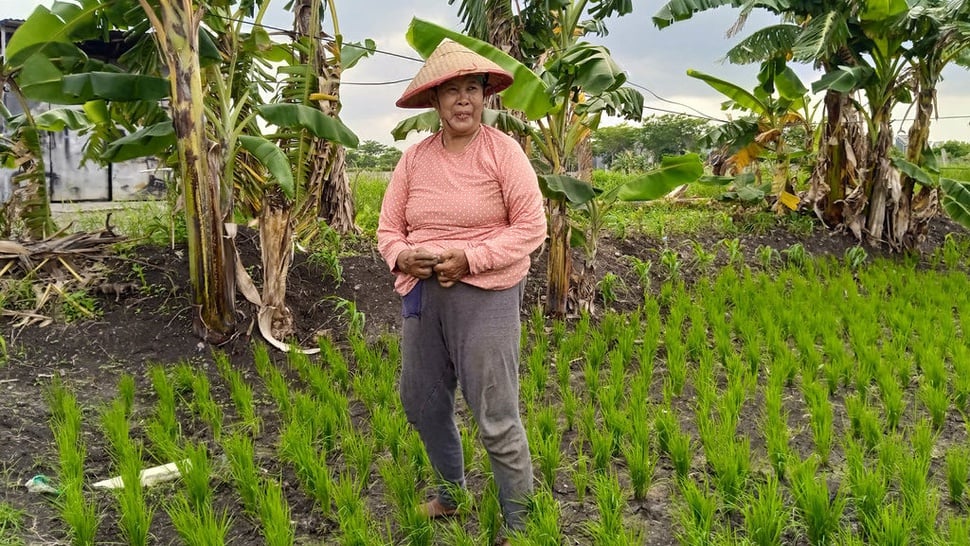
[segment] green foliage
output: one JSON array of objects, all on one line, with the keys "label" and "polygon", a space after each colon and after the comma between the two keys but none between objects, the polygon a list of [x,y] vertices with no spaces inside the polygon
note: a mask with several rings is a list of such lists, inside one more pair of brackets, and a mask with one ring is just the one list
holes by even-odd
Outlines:
[{"label": "green foliage", "polygon": [[19,536],[24,524],[25,513],[8,502],[0,502],[0,542],[13,546],[22,546],[24,543],[23,539]]},{"label": "green foliage", "polygon": [[932,146],[934,150],[945,152],[948,160],[953,160],[966,157],[966,156],[970,155],[970,143],[962,141],[952,140],[948,140],[941,143],[937,143]]},{"label": "green foliage", "polygon": [[346,156],[347,163],[353,168],[359,170],[382,171],[392,171],[396,165],[402,154],[400,149],[390,146],[385,145],[373,140],[365,140],[355,149],[348,150]]}]

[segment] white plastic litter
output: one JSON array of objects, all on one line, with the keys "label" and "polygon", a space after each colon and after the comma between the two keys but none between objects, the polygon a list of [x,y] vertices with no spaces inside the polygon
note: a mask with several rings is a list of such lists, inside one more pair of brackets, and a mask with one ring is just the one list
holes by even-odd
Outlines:
[{"label": "white plastic litter", "polygon": [[[141,485],[147,487],[158,483],[173,480],[181,476],[177,465],[175,462],[145,469],[140,472],[140,479]],[[119,476],[94,483],[92,487],[104,489],[118,489],[124,487],[123,479]],[[185,460],[182,465],[189,465],[189,461]]]},{"label": "white plastic litter", "polygon": [[48,477],[41,474],[33,477],[26,481],[24,485],[31,493],[42,493],[59,494],[59,490],[54,487]]}]

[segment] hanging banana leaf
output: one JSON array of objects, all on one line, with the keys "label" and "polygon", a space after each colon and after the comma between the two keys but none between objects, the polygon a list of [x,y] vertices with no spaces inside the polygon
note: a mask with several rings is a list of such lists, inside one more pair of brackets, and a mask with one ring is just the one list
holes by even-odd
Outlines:
[{"label": "hanging banana leaf", "polygon": [[917,181],[921,185],[929,187],[939,187],[940,184],[927,172],[921,167],[902,158],[895,157],[890,159],[891,163],[899,170],[910,178]]},{"label": "hanging banana leaf", "polygon": [[84,112],[75,109],[61,108],[57,108],[39,114],[34,117],[34,121],[37,128],[43,130],[53,132],[58,132],[68,129],[76,131],[89,128],[93,125]]},{"label": "hanging banana leaf", "polygon": [[289,198],[294,198],[294,183],[291,164],[288,157],[276,144],[260,136],[243,135],[239,137],[241,145],[264,165],[278,182],[285,195]]},{"label": "hanging banana leaf", "polygon": [[646,201],[660,198],[667,194],[676,187],[694,182],[704,173],[703,162],[698,154],[687,154],[680,156],[667,156],[662,159],[660,167],[618,187],[617,196],[621,201]]},{"label": "hanging banana leaf", "polygon": [[566,199],[572,206],[580,206],[594,199],[602,191],[596,189],[589,183],[567,175],[539,175],[539,181],[540,189],[545,197],[555,199]]},{"label": "hanging banana leaf", "polygon": [[67,75],[63,77],[63,91],[85,102],[98,99],[120,102],[139,101],[157,101],[167,98],[170,93],[170,85],[168,80],[163,78],[127,73],[97,72],[87,72],[87,73]]},{"label": "hanging banana leaf", "polygon": [[964,181],[959,181],[947,178],[941,178],[940,183],[945,193],[942,200],[942,205],[944,209],[953,220],[970,229],[970,182]]},{"label": "hanging banana leaf", "polygon": [[102,155],[102,159],[109,162],[118,162],[140,157],[158,155],[177,143],[174,128],[171,121],[166,121],[138,130],[112,142],[108,145]]},{"label": "hanging banana leaf", "polygon": [[304,128],[319,138],[335,142],[351,148],[356,148],[358,144],[358,137],[338,119],[330,117],[317,109],[299,104],[265,104],[257,107],[259,114],[271,124],[286,128]]}]

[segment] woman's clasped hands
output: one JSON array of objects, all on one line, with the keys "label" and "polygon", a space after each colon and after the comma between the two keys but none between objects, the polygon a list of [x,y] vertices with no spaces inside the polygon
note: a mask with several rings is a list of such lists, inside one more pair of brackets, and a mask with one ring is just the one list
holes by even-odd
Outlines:
[{"label": "woman's clasped hands", "polygon": [[459,249],[448,249],[438,255],[422,247],[413,248],[400,253],[397,259],[397,265],[399,270],[420,279],[427,279],[435,274],[441,286],[447,288],[452,286],[469,272],[468,262],[464,251]]}]

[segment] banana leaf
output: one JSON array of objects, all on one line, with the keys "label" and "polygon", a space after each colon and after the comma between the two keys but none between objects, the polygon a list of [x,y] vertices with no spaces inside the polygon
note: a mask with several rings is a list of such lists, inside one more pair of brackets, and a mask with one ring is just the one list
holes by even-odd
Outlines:
[{"label": "banana leaf", "polygon": [[890,161],[897,169],[922,185],[928,187],[939,187],[940,184],[928,173],[921,167],[902,158],[894,157]]},{"label": "banana leaf", "polygon": [[159,155],[170,147],[176,145],[176,139],[174,127],[170,121],[158,123],[131,133],[108,144],[100,159],[111,162],[118,162],[140,157]]},{"label": "banana leaf", "polygon": [[596,189],[589,183],[567,175],[539,175],[539,184],[543,195],[548,198],[555,199],[564,199],[574,206],[582,205],[594,199],[602,191]]},{"label": "banana leaf", "polygon": [[631,181],[619,186],[617,196],[621,201],[646,201],[661,198],[677,187],[694,182],[704,174],[703,162],[698,154],[686,154],[681,156],[665,156],[661,162],[661,166],[654,170],[644,174]]},{"label": "banana leaf", "polygon": [[305,105],[285,103],[287,104],[266,104],[257,106],[257,110],[262,117],[271,124],[286,128],[302,128],[308,130],[317,137],[341,144],[351,148],[356,148],[359,141],[357,136],[339,120],[328,116],[319,110]]},{"label": "banana leaf", "polygon": [[970,182],[964,181],[959,181],[947,178],[941,178],[940,183],[945,193],[942,199],[942,205],[944,209],[951,218],[958,223],[970,229]]},{"label": "banana leaf", "polygon": [[42,113],[34,117],[34,121],[38,129],[53,132],[63,131],[64,129],[77,130],[87,129],[93,125],[83,112],[75,109],[61,108],[57,108]]},{"label": "banana leaf", "polygon": [[170,85],[168,80],[163,78],[127,73],[95,72],[67,75],[63,77],[63,91],[85,102],[96,99],[101,99],[120,102],[137,101],[157,101],[167,98],[170,93]]},{"label": "banana leaf", "polygon": [[292,199],[294,195],[294,183],[292,169],[288,157],[276,144],[260,136],[242,135],[239,139],[241,146],[261,162],[268,170],[274,179],[276,179],[284,193],[287,197]]}]

